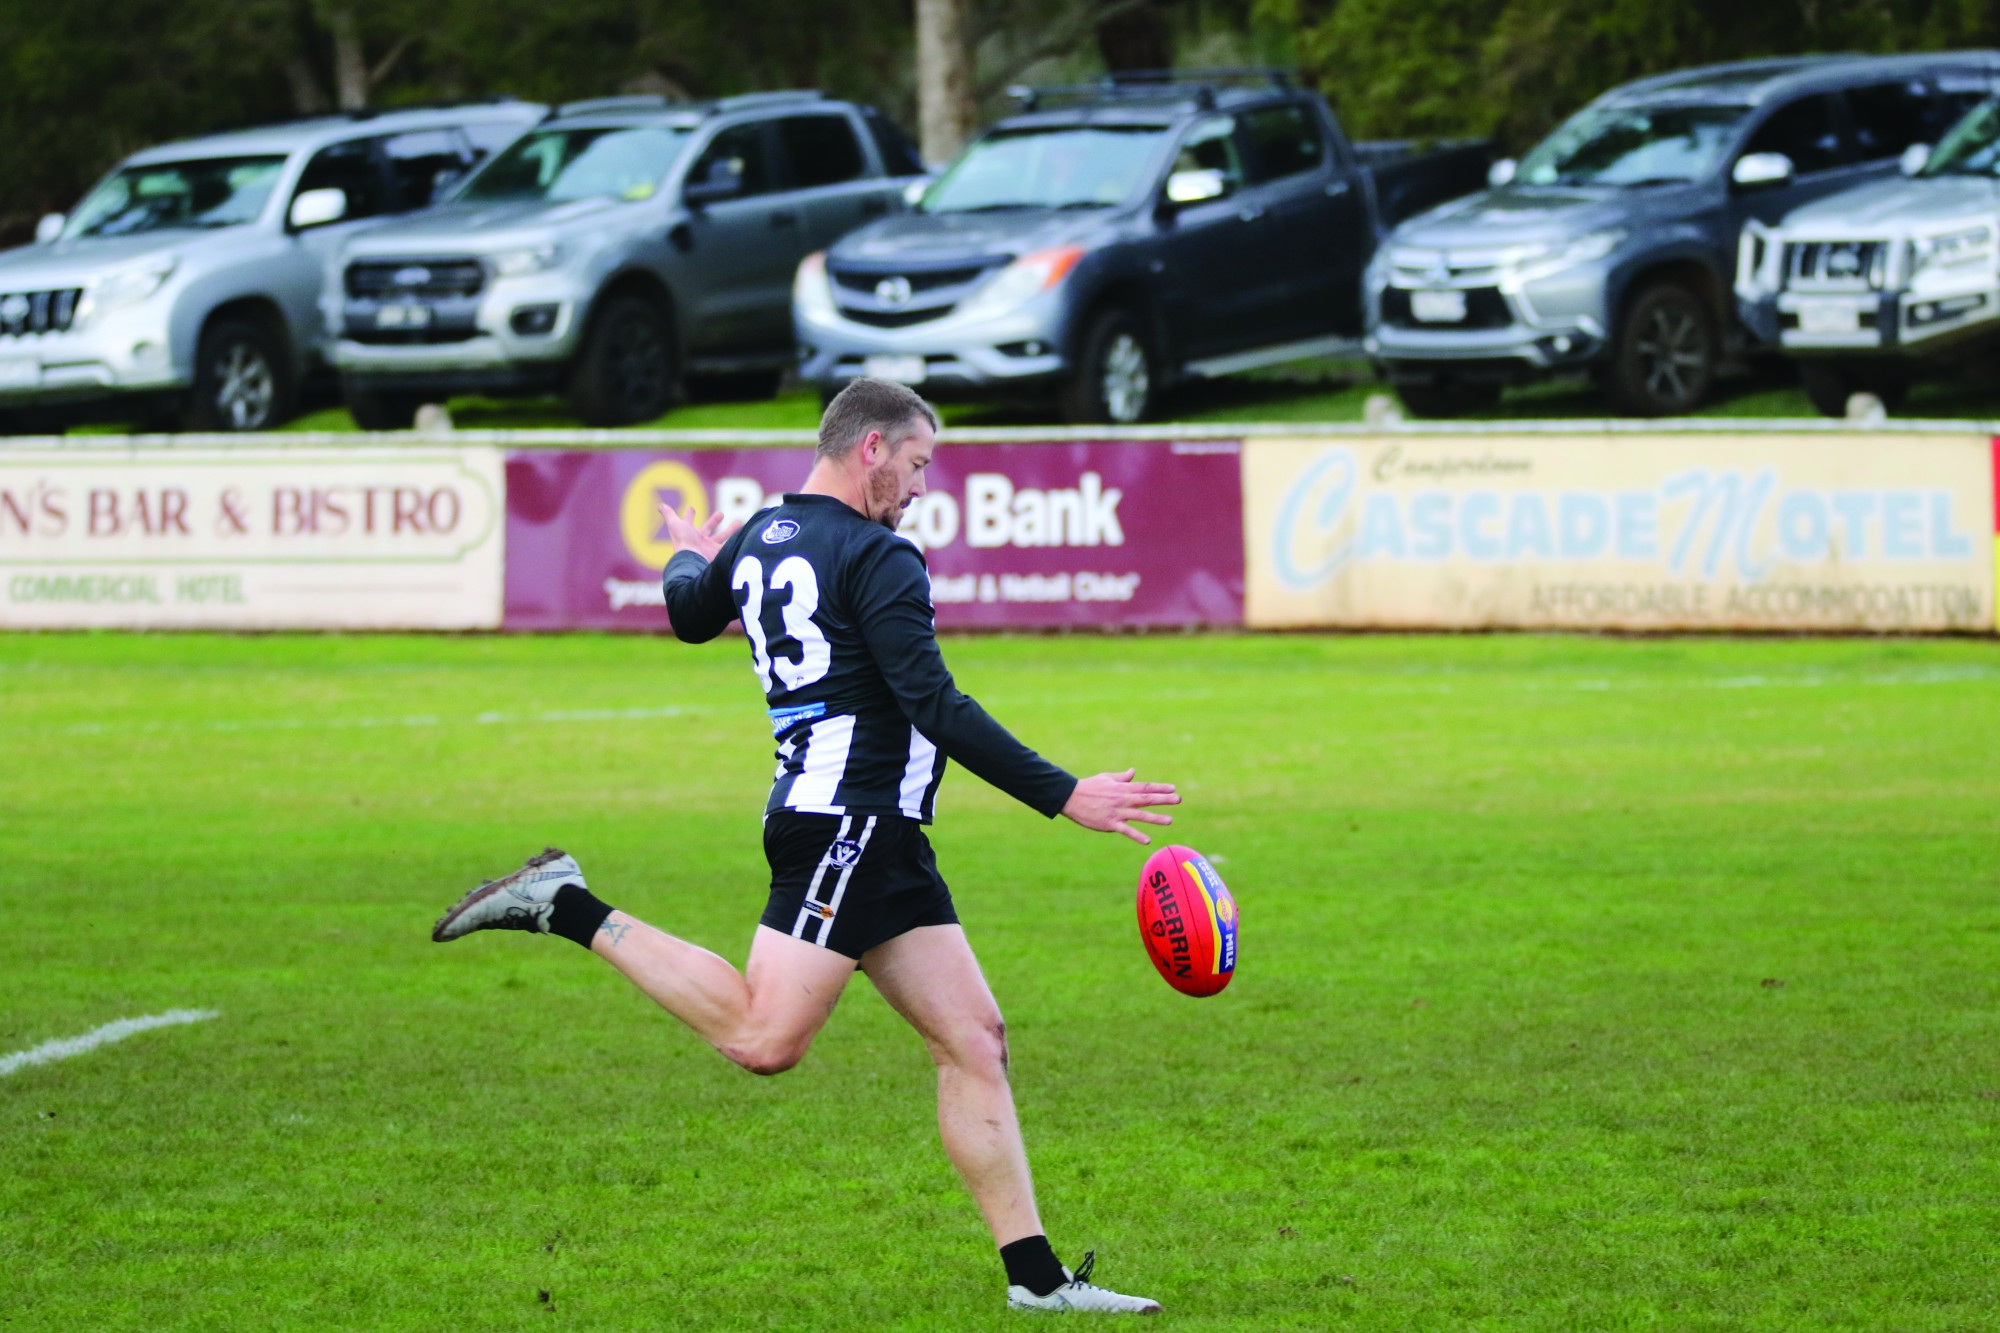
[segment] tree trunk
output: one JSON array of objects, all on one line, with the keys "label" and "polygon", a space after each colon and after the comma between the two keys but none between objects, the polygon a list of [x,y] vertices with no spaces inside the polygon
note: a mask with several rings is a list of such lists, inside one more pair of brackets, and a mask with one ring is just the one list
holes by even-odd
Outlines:
[{"label": "tree trunk", "polygon": [[327,30],[332,43],[337,105],[340,110],[361,110],[368,105],[369,73],[354,12],[351,8],[339,7],[327,13]]},{"label": "tree trunk", "polygon": [[969,138],[976,120],[971,93],[971,55],[967,40],[968,0],[916,0],[918,110],[920,150],[927,162],[942,163],[952,157]]}]

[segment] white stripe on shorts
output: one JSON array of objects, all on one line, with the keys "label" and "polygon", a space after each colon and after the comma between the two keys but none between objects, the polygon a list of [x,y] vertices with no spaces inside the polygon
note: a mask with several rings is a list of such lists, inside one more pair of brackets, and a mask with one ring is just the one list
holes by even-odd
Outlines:
[{"label": "white stripe on shorts", "polygon": [[819,864],[803,901],[792,935],[803,939],[808,922],[816,922],[818,927],[810,942],[824,946],[855,867],[864,853],[876,823],[876,816],[868,817],[855,843],[858,849],[854,859],[841,866],[830,899],[820,899],[818,895],[829,867],[839,864],[834,860],[834,847],[847,840],[853,829],[853,816],[845,816],[835,837]]}]

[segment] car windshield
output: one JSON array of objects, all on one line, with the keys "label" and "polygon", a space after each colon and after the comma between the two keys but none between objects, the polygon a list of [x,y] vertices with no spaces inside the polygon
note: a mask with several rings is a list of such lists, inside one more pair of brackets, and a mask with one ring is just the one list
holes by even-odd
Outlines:
[{"label": "car windshield", "polygon": [[1586,108],[1559,127],[1524,158],[1515,179],[1530,185],[1586,185],[1624,187],[1693,181],[1712,172],[1750,108],[1731,105]]},{"label": "car windshield", "polygon": [[1143,174],[1167,135],[1165,128],[1148,126],[1125,127],[1079,126],[994,132],[972,144],[926,191],[918,208],[924,213],[952,213],[1009,209],[1110,207],[1128,198],[1143,184]]},{"label": "car windshield", "polygon": [[600,197],[634,201],[648,199],[657,192],[688,133],[673,126],[650,125],[635,127],[552,128],[531,133],[497,155],[464,182],[454,198],[462,203],[518,200],[566,201]]},{"label": "car windshield", "polygon": [[1926,178],[1950,175],[1969,175],[1989,177],[2000,175],[2000,100],[1989,100],[1978,105],[1947,132],[1918,174]]},{"label": "car windshield", "polygon": [[110,237],[173,229],[226,227],[254,221],[273,192],[286,160],[283,156],[205,159],[127,167],[105,181],[78,206],[64,232],[67,237]]}]

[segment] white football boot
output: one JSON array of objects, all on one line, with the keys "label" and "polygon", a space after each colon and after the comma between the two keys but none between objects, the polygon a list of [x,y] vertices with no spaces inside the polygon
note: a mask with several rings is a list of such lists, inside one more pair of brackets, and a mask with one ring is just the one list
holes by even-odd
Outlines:
[{"label": "white football boot", "polygon": [[478,930],[501,929],[549,933],[555,893],[566,884],[585,887],[585,880],[575,859],[553,846],[527,861],[520,869],[473,889],[435,924],[432,937],[435,942],[448,942]]},{"label": "white football boot", "polygon": [[1090,1251],[1074,1272],[1065,1267],[1064,1271],[1069,1280],[1047,1296],[1038,1296],[1024,1286],[1009,1285],[1007,1298],[1008,1308],[1015,1309],[1060,1312],[1130,1314],[1159,1314],[1162,1308],[1158,1302],[1151,1299],[1120,1294],[1092,1284],[1088,1280],[1094,1269],[1094,1251]]}]

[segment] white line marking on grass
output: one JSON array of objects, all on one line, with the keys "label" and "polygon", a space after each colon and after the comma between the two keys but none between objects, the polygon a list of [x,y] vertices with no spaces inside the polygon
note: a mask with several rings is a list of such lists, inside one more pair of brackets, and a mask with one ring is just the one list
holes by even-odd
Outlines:
[{"label": "white line marking on grass", "polygon": [[505,713],[491,710],[455,718],[436,715],[409,715],[397,717],[324,718],[316,717],[176,723],[157,722],[132,725],[81,722],[64,729],[70,735],[126,734],[174,731],[245,732],[438,727],[452,725],[532,725],[603,721],[647,720],[680,717],[694,711],[676,705],[647,708],[556,710],[532,713]]},{"label": "white line marking on grass", "polygon": [[161,1014],[114,1021],[80,1036],[55,1040],[27,1050],[0,1057],[0,1076],[10,1075],[19,1069],[84,1054],[100,1046],[112,1043],[155,1028],[199,1022],[218,1017],[219,1010],[172,1010]]}]

